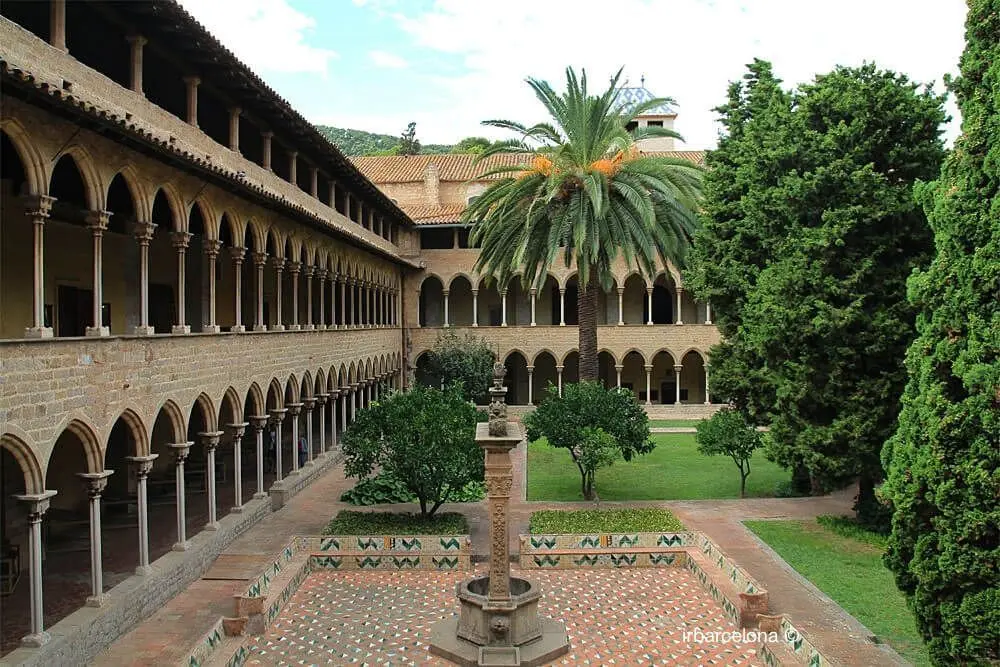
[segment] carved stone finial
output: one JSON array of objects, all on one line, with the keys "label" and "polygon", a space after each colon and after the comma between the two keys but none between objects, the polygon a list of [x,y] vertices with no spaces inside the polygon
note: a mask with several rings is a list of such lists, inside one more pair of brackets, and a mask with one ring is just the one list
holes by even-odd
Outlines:
[{"label": "carved stone finial", "polygon": [[507,436],[507,413],[505,401],[506,387],[503,386],[503,380],[506,374],[506,369],[504,364],[498,361],[494,365],[494,386],[489,389],[490,397],[488,428],[490,436]]}]

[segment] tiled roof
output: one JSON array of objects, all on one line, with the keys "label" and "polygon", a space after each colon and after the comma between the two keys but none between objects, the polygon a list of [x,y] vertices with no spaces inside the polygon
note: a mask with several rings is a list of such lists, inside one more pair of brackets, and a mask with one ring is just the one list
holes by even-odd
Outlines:
[{"label": "tiled roof", "polygon": [[[639,87],[624,87],[619,89],[616,94],[616,102],[622,104],[627,107],[632,107],[657,98],[644,86]],[[666,104],[661,104],[646,111],[643,115],[676,115],[676,111]]]},{"label": "tiled roof", "polygon": [[417,225],[434,224],[451,224],[458,223],[461,215],[465,208],[465,204],[446,204],[444,205],[426,205],[404,206],[402,208]]},{"label": "tiled roof", "polygon": [[[438,170],[438,178],[445,182],[463,182],[477,179],[476,177],[497,167],[502,166],[526,164],[532,158],[530,153],[495,154],[476,165],[476,154],[446,154],[424,155],[351,157],[352,162],[368,179],[377,184],[422,182],[425,178],[425,173],[429,165],[435,165]],[[700,165],[704,163],[704,151],[668,151],[645,153],[651,155],[676,157],[689,160]],[[499,178],[495,175],[486,181]]]}]

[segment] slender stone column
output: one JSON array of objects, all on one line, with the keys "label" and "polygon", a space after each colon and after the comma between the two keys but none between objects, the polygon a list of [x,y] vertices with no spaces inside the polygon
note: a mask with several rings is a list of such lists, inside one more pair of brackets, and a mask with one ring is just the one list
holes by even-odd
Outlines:
[{"label": "slender stone column", "polygon": [[264,321],[264,284],[264,270],[267,260],[267,254],[264,252],[254,252],[254,260],[256,271],[256,319],[254,331],[267,331],[268,327]]},{"label": "slender stone column", "polygon": [[676,325],[683,325],[682,314],[682,296],[684,291],[682,287],[677,287],[676,292]]},{"label": "slender stone column", "polygon": [[330,422],[331,426],[331,434],[330,449],[336,449],[338,446],[338,409],[340,392],[339,389],[332,389],[329,395],[330,399],[330,404],[331,418]]},{"label": "slender stone column", "polygon": [[198,87],[201,82],[199,76],[186,76],[182,78],[186,86],[186,108],[187,122],[194,127],[198,127]]},{"label": "slender stone column", "polygon": [[336,284],[339,291],[339,316],[337,324],[340,329],[347,329],[346,308],[346,277],[339,274],[336,277]]},{"label": "slender stone column", "polygon": [[254,432],[255,442],[256,464],[256,481],[257,489],[253,496],[254,499],[265,498],[267,494],[264,489],[264,449],[263,434],[268,422],[268,417],[265,415],[256,415],[249,417],[251,426]]},{"label": "slender stone column", "polygon": [[472,306],[472,327],[478,327],[478,289],[473,289],[472,292],[473,303]]},{"label": "slender stone column", "polygon": [[443,293],[444,303],[444,321],[443,326],[447,328],[449,325],[449,305],[450,297],[449,299],[450,291],[446,289],[441,293]]},{"label": "slender stone column", "polygon": [[342,386],[340,390],[341,426],[341,433],[347,429],[348,423],[348,402],[350,399],[350,388],[347,386]]},{"label": "slender stone column", "polygon": [[681,400],[681,377],[682,365],[674,365],[675,375],[675,404],[680,406]]},{"label": "slender stone column", "polygon": [[503,289],[501,292],[501,326],[506,328],[507,324],[507,289]]},{"label": "slender stone column", "polygon": [[272,171],[272,146],[273,132],[269,131],[261,131],[262,145],[262,167],[268,171]]},{"label": "slender stone column", "polygon": [[530,288],[530,326],[536,326],[536,312],[537,290],[536,288]]},{"label": "slender stone column", "polygon": [[276,323],[270,327],[275,331],[284,331],[285,327],[283,323],[282,306],[283,301],[282,290],[282,276],[285,265],[285,260],[275,256],[272,260],[276,274],[276,287],[275,291],[276,313]]},{"label": "slender stone column", "polygon": [[92,326],[86,328],[85,335],[100,337],[109,335],[109,328],[103,325],[102,309],[103,303],[103,234],[107,229],[111,212],[100,210],[102,211],[88,211],[86,220],[88,229],[91,231],[93,244],[93,293]]},{"label": "slender stone column", "polygon": [[562,395],[562,383],[564,366],[560,365],[556,365],[557,375],[557,382],[558,396],[561,397]]},{"label": "slender stone column", "polygon": [[306,432],[306,465],[313,465],[313,425],[312,414],[316,404],[316,399],[312,397],[303,399],[303,411],[305,420]]},{"label": "slender stone column", "polygon": [[652,405],[651,396],[651,377],[653,366],[651,365],[645,365],[646,381],[646,396],[645,405]]},{"label": "slender stone column", "polygon": [[243,276],[242,267],[245,254],[245,248],[239,247],[232,247],[230,250],[234,265],[235,278],[234,283],[235,287],[234,291],[235,307],[235,322],[229,331],[237,333],[245,332],[245,328],[242,322],[242,288]]},{"label": "slender stone column", "polygon": [[289,151],[289,177],[288,182],[297,186],[297,161],[298,151]]},{"label": "slender stone column", "polygon": [[292,324],[287,328],[290,330],[300,330],[298,318],[298,300],[299,273],[301,269],[301,263],[296,261],[288,261],[287,266],[292,279]]},{"label": "slender stone column", "polygon": [[319,309],[318,320],[315,327],[320,330],[327,330],[326,309],[326,279],[329,272],[325,269],[320,269],[315,272],[319,282]]},{"label": "slender stone column", "polygon": [[177,319],[171,330],[172,334],[185,334],[190,333],[190,327],[187,323],[186,316],[186,251],[189,246],[192,234],[185,232],[171,232],[172,244],[177,254]]},{"label": "slender stone column", "polygon": [[243,511],[242,484],[242,441],[248,422],[226,424],[232,433],[232,438],[234,462],[234,505],[230,512],[239,513]]},{"label": "slender stone column", "polygon": [[621,380],[622,376],[623,365],[615,365],[616,375],[616,387],[621,389],[622,384]]},{"label": "slender stone column", "polygon": [[49,507],[50,499],[58,493],[54,490],[46,490],[39,494],[14,495],[15,499],[28,504],[29,572],[30,604],[30,633],[21,639],[21,646],[35,648],[46,645],[51,636],[44,630],[42,564],[42,538],[41,525],[42,519]]},{"label": "slender stone column", "polygon": [[221,242],[217,240],[207,239],[203,242],[204,251],[208,261],[207,277],[209,284],[209,289],[208,324],[202,327],[203,332],[208,333],[219,333],[220,329],[216,322],[216,264],[217,258],[222,246]]},{"label": "slender stone column", "polygon": [[149,304],[148,288],[149,284],[149,245],[153,237],[156,225],[149,222],[134,222],[133,227],[133,233],[139,245],[140,256],[139,260],[140,268],[139,284],[140,288],[140,323],[134,330],[134,335],[153,335],[154,329],[148,324]]},{"label": "slender stone column", "polygon": [[286,408],[274,409],[270,410],[271,420],[274,426],[276,445],[275,457],[276,467],[276,474],[275,485],[283,480],[282,455],[282,423],[288,411]]},{"label": "slender stone column", "polygon": [[325,456],[327,450],[326,445],[326,432],[327,412],[326,408],[329,394],[325,393],[320,393],[316,395],[316,401],[319,411],[319,444],[317,457],[321,456]]},{"label": "slender stone column", "polygon": [[705,307],[706,315],[705,324],[712,325],[711,308],[711,303],[706,300]]},{"label": "slender stone column", "polygon": [[349,321],[349,328],[354,329],[356,326],[356,302],[356,285],[357,281],[353,278],[348,280],[350,287],[350,307],[349,312],[350,316]]},{"label": "slender stone column", "polygon": [[303,273],[306,283],[306,320],[302,330],[314,330],[313,313],[313,278],[315,271],[314,266],[308,266],[303,269]]},{"label": "slender stone column", "polygon": [[565,288],[559,288],[560,298],[560,321],[559,326],[566,326],[565,317]]},{"label": "slender stone column", "polygon": [[534,365],[530,366],[527,366],[528,382],[528,405],[533,405],[533,379]]},{"label": "slender stone column", "polygon": [[[32,221],[33,230],[33,325],[25,330],[25,336],[29,338],[48,338],[53,336],[53,331],[50,326],[46,326],[44,318],[45,291],[44,286],[44,228],[45,222],[49,217],[52,205],[56,199],[45,195],[38,195],[25,198],[25,215]],[[64,0],[54,0],[53,12],[57,6],[64,8]],[[49,505],[45,503],[46,510]]]},{"label": "slender stone column", "polygon": [[130,75],[130,89],[140,95],[144,95],[143,86],[143,47],[148,41],[145,37],[138,35],[130,35],[126,37],[131,46]]},{"label": "slender stone column", "polygon": [[318,172],[319,174],[318,167],[312,166],[309,168],[310,174],[310,193],[313,198],[319,199],[318,188]]},{"label": "slender stone column", "polygon": [[111,470],[105,470],[97,473],[77,473],[83,482],[89,500],[91,580],[91,594],[86,601],[86,606],[99,607],[103,605],[107,598],[103,591],[102,535],[101,528],[101,496],[107,484],[107,478],[115,471]]},{"label": "slender stone column", "polygon": [[149,546],[147,478],[152,469],[154,461],[158,458],[160,454],[151,454],[143,456],[125,457],[130,462],[136,464],[136,472],[138,485],[137,489],[139,553],[139,564],[136,569],[136,575],[146,575],[150,573]]},{"label": "slender stone column", "polygon": [[171,443],[167,445],[173,453],[175,458],[175,491],[177,541],[172,547],[172,551],[185,551],[190,547],[186,537],[186,500],[184,464],[194,442]]},{"label": "slender stone column", "polygon": [[354,422],[357,410],[358,391],[359,383],[353,383],[349,386],[351,387],[350,402],[350,421]]},{"label": "slender stone column", "polygon": [[68,52],[66,44],[66,18],[65,14],[66,0],[51,0],[50,5],[50,27],[49,44],[55,48],[64,52]]},{"label": "slender stone column", "polygon": [[647,325],[653,325],[653,312],[652,301],[653,287],[646,287],[647,297]]},{"label": "slender stone column", "polygon": [[618,301],[618,326],[624,326],[623,309],[623,301],[624,287],[617,287]]},{"label": "slender stone column", "polygon": [[298,474],[299,470],[299,457],[298,453],[299,443],[299,417],[302,411],[303,403],[291,403],[287,405],[288,413],[291,417],[292,456],[293,460],[292,470],[290,471],[290,475]]},{"label": "slender stone column", "polygon": [[231,107],[228,109],[229,115],[229,148],[234,152],[239,153],[239,127],[241,108],[239,107]]},{"label": "slender stone column", "polygon": [[711,404],[709,388],[709,374],[710,364],[705,363],[704,367],[705,379],[705,399],[704,404],[709,405]]},{"label": "slender stone column", "polygon": [[205,530],[218,531],[216,500],[215,454],[223,432],[219,431],[199,432],[206,455],[206,468],[209,516]]}]

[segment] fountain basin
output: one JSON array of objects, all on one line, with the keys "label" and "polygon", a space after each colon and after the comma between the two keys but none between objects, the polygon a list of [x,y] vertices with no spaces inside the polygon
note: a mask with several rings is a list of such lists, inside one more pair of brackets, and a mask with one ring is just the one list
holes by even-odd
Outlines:
[{"label": "fountain basin", "polygon": [[538,603],[541,597],[541,589],[531,581],[514,577],[509,578],[511,595],[509,600],[498,601],[488,599],[489,575],[466,580],[457,584],[457,595],[460,601],[460,611],[458,627],[458,636],[480,646],[519,646],[542,636],[542,626],[537,611]]}]

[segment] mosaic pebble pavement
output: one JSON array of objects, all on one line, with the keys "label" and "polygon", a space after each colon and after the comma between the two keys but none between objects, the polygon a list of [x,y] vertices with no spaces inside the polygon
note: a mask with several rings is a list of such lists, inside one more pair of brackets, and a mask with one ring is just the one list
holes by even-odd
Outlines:
[{"label": "mosaic pebble pavement", "polygon": [[[690,644],[681,640],[684,630],[731,631],[736,629],[689,571],[681,568],[534,570],[526,575],[541,584],[544,592],[539,613],[565,621],[572,651],[551,665],[692,665],[757,666],[763,663],[751,645]],[[429,654],[426,641],[435,622],[456,614],[455,584],[471,575],[467,572],[441,572],[429,571],[341,572],[320,570],[309,575],[265,635],[252,642],[247,665],[451,665]]]}]

